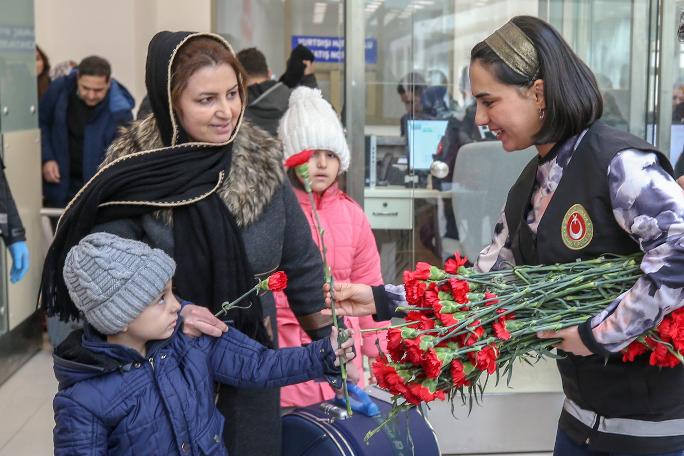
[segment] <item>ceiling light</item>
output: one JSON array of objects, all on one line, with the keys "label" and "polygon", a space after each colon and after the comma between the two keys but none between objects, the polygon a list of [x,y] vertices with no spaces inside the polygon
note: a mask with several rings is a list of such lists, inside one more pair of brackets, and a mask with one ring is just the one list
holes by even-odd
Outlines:
[{"label": "ceiling light", "polygon": [[313,18],[312,20],[314,24],[319,24],[323,23],[327,7],[327,4],[322,2],[316,2],[314,5],[313,14]]}]

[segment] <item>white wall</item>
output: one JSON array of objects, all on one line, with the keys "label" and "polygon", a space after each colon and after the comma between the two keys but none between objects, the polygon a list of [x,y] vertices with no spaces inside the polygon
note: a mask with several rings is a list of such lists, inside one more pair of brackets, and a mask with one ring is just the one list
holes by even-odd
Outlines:
[{"label": "white wall", "polygon": [[269,66],[276,76],[280,76],[284,72],[286,58],[289,53],[289,43],[284,42],[290,38],[285,33],[285,2],[270,0],[251,0],[239,2],[232,0],[217,0],[215,18],[216,32],[221,34],[230,41],[236,51],[249,47],[256,47],[264,53]]},{"label": "white wall", "polygon": [[145,94],[144,75],[148,42],[157,31],[166,30],[211,31],[211,0],[118,0],[114,2],[107,0],[34,0],[36,41],[47,54],[52,64],[71,59],[77,62],[89,55],[98,54],[111,62],[114,77],[129,89],[139,104]]}]

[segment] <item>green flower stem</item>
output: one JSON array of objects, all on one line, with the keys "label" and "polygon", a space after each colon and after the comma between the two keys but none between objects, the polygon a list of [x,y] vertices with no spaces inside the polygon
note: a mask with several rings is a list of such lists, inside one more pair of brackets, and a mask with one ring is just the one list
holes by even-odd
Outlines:
[{"label": "green flower stem", "polygon": [[259,286],[259,282],[258,284],[242,295],[231,302],[226,302],[222,303],[222,307],[214,316],[218,318],[222,316],[235,307],[237,303],[241,301],[257,290]]},{"label": "green flower stem", "polygon": [[386,331],[391,328],[395,329],[418,324],[420,322],[414,321],[410,321],[412,322],[407,322],[390,326],[388,328],[387,326],[375,328],[362,329],[357,332],[359,332],[363,334],[366,333],[371,333],[382,332]]},{"label": "green flower stem", "polygon": [[[317,210],[311,186],[310,178],[308,170],[308,164],[297,167],[297,173],[303,177],[305,187],[312,209],[317,230],[319,235],[324,271],[324,281],[330,286],[331,308],[331,312],[334,325],[338,332],[337,341],[340,347],[348,338],[345,332],[340,331],[339,323],[336,312],[334,289],[334,280],[329,266],[327,262],[327,248],[324,239],[324,231]],[[343,394],[348,415],[352,415],[349,393],[348,394],[347,381],[346,358],[340,356],[338,357],[341,373]]]}]

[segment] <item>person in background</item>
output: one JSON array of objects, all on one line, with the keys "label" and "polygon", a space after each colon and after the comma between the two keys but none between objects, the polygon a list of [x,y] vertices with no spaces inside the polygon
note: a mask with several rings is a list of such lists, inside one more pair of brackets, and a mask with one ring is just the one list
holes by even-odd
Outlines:
[{"label": "person in background", "polygon": [[64,77],[54,80],[41,100],[39,110],[39,124],[41,132],[43,188],[46,204],[52,207],[65,207],[67,203],[94,174],[104,158],[106,150],[117,135],[118,128],[131,121],[134,99],[126,88],[111,77],[111,65],[104,59],[97,56],[89,56],[81,61],[77,70]]},{"label": "person in background", "polygon": [[[105,59],[95,56],[83,58],[76,71],[54,80],[39,102],[39,123],[41,134],[43,189],[44,205],[51,207],[63,208],[75,196],[80,189],[94,174],[104,158],[106,150],[117,135],[118,128],[132,120],[133,98],[125,87],[111,77],[111,67]],[[54,348],[61,343],[71,331],[80,326],[78,322],[64,322],[55,317],[49,317],[47,326],[50,341]]]},{"label": "person in background", "polygon": [[672,123],[680,124],[684,122],[684,85],[679,85],[674,88],[673,92],[672,115]]},{"label": "person in background", "polygon": [[[277,135],[283,144],[285,159],[306,150],[315,151],[309,161],[309,171],[316,208],[327,248],[327,260],[335,281],[354,282],[375,285],[382,283],[381,264],[374,237],[369,223],[362,208],[338,187],[338,179],[349,167],[350,155],[343,130],[339,120],[331,105],[323,99],[319,90],[306,87],[298,87],[293,91],[289,101],[289,106],[280,123]],[[279,347],[294,347],[309,344],[311,340],[299,325],[283,293],[276,293],[276,300]],[[309,382],[288,386],[281,389],[281,407],[305,406],[331,399],[335,393],[328,384]],[[345,318],[345,325],[354,330],[355,337],[354,344],[356,353],[366,355],[371,362],[378,356],[377,339],[382,349],[387,346],[383,332],[362,334],[361,329],[383,327],[387,324],[375,323],[371,317]],[[293,170],[289,170],[288,175],[311,229],[311,235],[321,250],[321,241],[310,200],[302,181]],[[350,367],[350,376],[364,387],[362,356],[358,356]]]},{"label": "person in background", "polygon": [[69,75],[72,71],[72,70],[78,66],[77,62],[73,60],[67,60],[56,63],[52,66],[49,72],[49,76],[51,81]]},{"label": "person in background", "polygon": [[405,107],[406,112],[402,116],[400,120],[400,133],[402,137],[407,137],[408,120],[419,119],[433,119],[433,117],[424,111],[423,95],[427,87],[424,77],[420,73],[412,72],[406,75],[400,82],[397,87],[397,92],[401,100]]},{"label": "person in background", "polygon": [[291,89],[280,81],[272,81],[272,71],[268,66],[264,54],[255,47],[239,50],[237,57],[244,69],[247,76],[247,94],[248,98],[245,113],[245,118],[276,137],[280,119],[287,109]]},{"label": "person in background", "polygon": [[185,322],[179,313],[181,306],[173,291],[171,282],[177,265],[168,255],[141,242],[122,238],[106,233],[93,233],[82,240],[67,254],[63,274],[70,294],[76,306],[85,314],[85,328],[74,332],[54,353],[54,370],[60,386],[54,400],[54,455],[205,454],[228,455],[220,437],[224,418],[216,408],[214,397],[215,381],[236,386],[256,388],[279,386],[315,378],[339,377],[338,357],[352,359],[352,341],[348,340],[338,348],[336,330],[327,338],[296,349],[270,350],[254,341],[232,326],[217,338],[205,336],[194,338],[184,335],[181,330]]},{"label": "person in background", "polygon": [[51,70],[49,59],[42,49],[36,43],[35,57],[35,61],[37,81],[37,90],[38,100],[40,100],[49,87],[51,81],[50,74],[50,68]]},{"label": "person in background", "polygon": [[10,279],[11,283],[16,283],[20,281],[29,269],[30,261],[29,251],[26,242],[25,230],[20,217],[7,180],[4,172],[5,166],[0,156],[0,235],[3,239],[4,243],[9,251],[12,262],[10,273]]},{"label": "person in background", "polygon": [[425,90],[422,97],[423,112],[431,116],[436,119],[447,119],[451,117],[456,113],[462,111],[458,103],[453,97],[450,88],[449,81],[444,72],[438,69],[428,70],[428,77],[429,85]]},{"label": "person in background", "polygon": [[315,76],[315,70],[314,65],[315,57],[312,51],[303,45],[299,44],[292,51],[286,65],[286,70],[279,80],[291,89],[301,85],[312,88],[317,88],[318,86]]}]

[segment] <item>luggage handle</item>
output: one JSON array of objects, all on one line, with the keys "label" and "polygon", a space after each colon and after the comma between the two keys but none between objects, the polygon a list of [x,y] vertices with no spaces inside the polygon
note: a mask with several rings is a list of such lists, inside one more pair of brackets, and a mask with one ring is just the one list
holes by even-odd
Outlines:
[{"label": "luggage handle", "polygon": [[[353,412],[359,413],[369,417],[372,417],[380,415],[380,411],[377,405],[373,401],[371,397],[361,388],[357,385],[347,381],[347,388],[350,394],[350,405]],[[346,407],[346,405],[343,397],[336,395],[333,401],[336,405]]]}]

